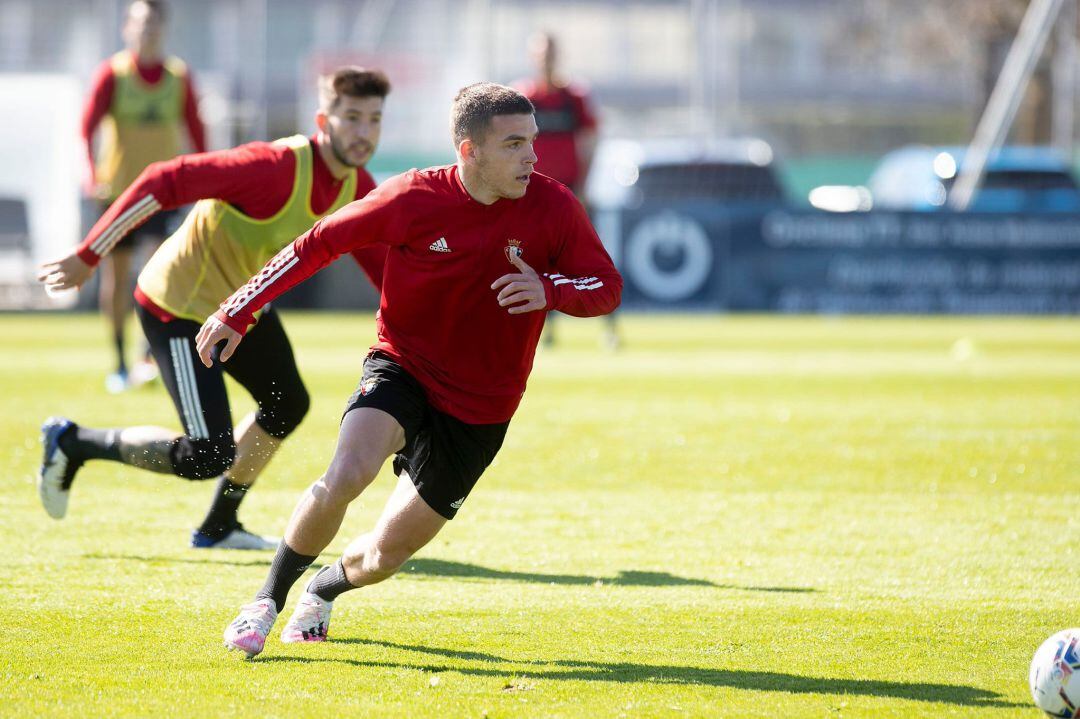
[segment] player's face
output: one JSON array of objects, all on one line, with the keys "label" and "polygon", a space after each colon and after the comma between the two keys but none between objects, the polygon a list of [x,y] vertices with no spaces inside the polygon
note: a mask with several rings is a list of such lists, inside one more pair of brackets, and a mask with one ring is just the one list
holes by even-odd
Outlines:
[{"label": "player's face", "polygon": [[359,97],[341,96],[333,109],[325,115],[325,122],[322,126],[323,131],[328,135],[335,157],[344,164],[351,167],[362,167],[369,161],[377,146],[380,137],[383,99],[378,97]]},{"label": "player's face", "polygon": [[476,164],[479,178],[496,197],[515,199],[524,196],[537,159],[533,146],[539,131],[533,114],[495,115],[488,131],[482,141],[475,146]]},{"label": "player's face", "polygon": [[159,50],[162,44],[164,25],[162,16],[143,2],[136,2],[130,6],[123,28],[122,33],[125,43],[129,48],[142,52]]}]

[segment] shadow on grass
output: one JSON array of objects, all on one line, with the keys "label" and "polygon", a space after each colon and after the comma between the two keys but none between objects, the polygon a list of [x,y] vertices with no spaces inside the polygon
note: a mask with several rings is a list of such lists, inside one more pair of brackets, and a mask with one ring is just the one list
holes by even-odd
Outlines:
[{"label": "shadow on grass", "polygon": [[[665,572],[623,570],[613,577],[561,574],[552,574],[498,570],[472,564],[445,560],[420,558],[411,560],[400,570],[400,575],[435,577],[450,577],[545,584],[568,585],[592,585],[599,582],[606,585],[650,587],[673,586],[696,586],[748,591],[787,593],[809,593],[817,590],[802,587],[748,586],[715,583],[704,579],[679,577]],[[108,554],[83,554],[84,559],[136,561],[150,563],[212,564],[230,566],[271,566],[270,558],[242,560],[221,556],[209,556],[202,558]]]},{"label": "shadow on grass", "polygon": [[1029,706],[1025,703],[1007,702],[994,692],[969,686],[931,683],[822,678],[775,672],[712,669],[692,666],[593,662],[570,660],[517,660],[484,653],[355,638],[332,639],[330,644],[352,644],[387,647],[392,649],[463,660],[507,665],[503,667],[456,666],[419,662],[371,661],[356,659],[309,656],[262,656],[253,662],[339,663],[359,667],[408,669],[433,673],[454,672],[466,675],[499,677],[524,676],[535,679],[558,681],[585,681],[715,686],[757,691],[784,692],[801,694],[850,695],[882,697],[966,706],[1012,708]]},{"label": "shadow on grass", "polygon": [[222,558],[192,558],[165,556],[150,556],[127,554],[113,554],[89,553],[81,555],[83,559],[98,560],[113,560],[134,561],[152,564],[186,564],[236,566],[261,566],[270,567],[271,559],[259,559],[241,560]]},{"label": "shadow on grass", "polygon": [[533,583],[567,585],[591,585],[597,583],[628,586],[698,586],[717,587],[715,583],[702,579],[679,577],[665,572],[621,571],[614,577],[607,577],[498,570],[472,564],[431,558],[417,558],[406,563],[401,572],[411,576],[420,575],[427,576],[472,578]]}]

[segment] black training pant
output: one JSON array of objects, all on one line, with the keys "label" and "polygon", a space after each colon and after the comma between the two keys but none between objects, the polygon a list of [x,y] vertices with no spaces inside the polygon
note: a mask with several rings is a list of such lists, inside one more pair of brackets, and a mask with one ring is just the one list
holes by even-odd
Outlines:
[{"label": "black training pant", "polygon": [[310,400],[299,374],[291,346],[276,312],[267,307],[258,322],[246,335],[229,361],[223,364],[218,361],[218,347],[214,351],[214,366],[206,368],[197,355],[195,339],[201,324],[184,318],[163,321],[141,306],[137,306],[137,314],[164,382],[184,426],[185,434],[170,451],[174,474],[189,479],[206,479],[216,477],[233,465],[236,452],[231,414],[223,373],[227,373],[249,392],[258,404],[256,423],[272,437],[284,438],[296,428],[308,411]]}]

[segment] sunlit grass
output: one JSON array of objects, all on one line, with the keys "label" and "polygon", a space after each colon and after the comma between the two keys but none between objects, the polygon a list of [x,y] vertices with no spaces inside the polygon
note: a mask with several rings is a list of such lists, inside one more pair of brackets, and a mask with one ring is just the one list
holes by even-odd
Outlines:
[{"label": "sunlit grass", "polygon": [[[6,550],[0,577],[0,716],[558,717],[683,716],[1033,716],[1025,676],[1033,649],[1055,630],[1080,623],[1074,549],[1080,527],[1080,322],[1072,319],[852,319],[679,316],[622,316],[623,349],[601,350],[601,323],[559,319],[557,347],[540,352],[529,389],[500,455],[453,523],[396,578],[340,598],[326,645],[282,645],[274,636],[258,661],[244,662],[220,648],[223,626],[263,583],[270,555],[187,550],[187,535],[204,512],[212,487],[103,463],[87,465],[74,487],[68,519],[54,523],[39,507],[33,485],[40,420],[57,412],[98,427],[153,423],[179,427],[173,408],[161,388],[108,397],[101,388],[109,356],[98,317],[19,315],[0,318],[4,354],[0,544]],[[241,518],[255,530],[280,533],[300,491],[323,471],[374,327],[369,315],[291,315],[285,319],[313,398],[313,410],[246,501]],[[387,472],[354,506],[326,561],[373,522],[393,484]],[[242,391],[230,384],[236,416],[252,407]]]}]

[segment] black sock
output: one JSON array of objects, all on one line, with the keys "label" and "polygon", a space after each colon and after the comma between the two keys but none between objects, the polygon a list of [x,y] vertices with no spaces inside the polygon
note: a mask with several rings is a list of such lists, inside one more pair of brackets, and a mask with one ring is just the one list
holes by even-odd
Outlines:
[{"label": "black sock", "polygon": [[118,333],[114,335],[114,343],[118,358],[117,371],[120,373],[125,373],[127,372],[125,357],[125,343],[123,333]]},{"label": "black sock", "polygon": [[276,610],[280,612],[286,601],[288,593],[293,585],[302,575],[317,557],[313,556],[300,555],[294,551],[282,540],[272,563],[265,585],[256,596],[256,600],[266,598],[270,598],[274,602]]},{"label": "black sock", "polygon": [[321,569],[307,586],[307,591],[315,594],[325,601],[332,602],[343,592],[358,588],[349,582],[346,576],[342,561],[340,558],[335,564],[325,566]]},{"label": "black sock", "polygon": [[209,510],[203,522],[198,531],[216,541],[222,539],[234,528],[238,525],[237,511],[248,490],[249,486],[234,484],[224,476],[219,479],[216,489],[216,493]]},{"label": "black sock", "polygon": [[69,457],[79,462],[90,459],[103,459],[121,462],[119,437],[120,439],[120,429],[97,430],[76,425],[63,433],[58,440],[59,448]]}]

